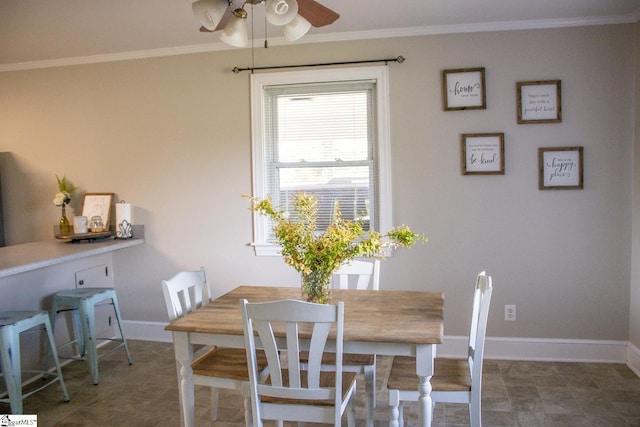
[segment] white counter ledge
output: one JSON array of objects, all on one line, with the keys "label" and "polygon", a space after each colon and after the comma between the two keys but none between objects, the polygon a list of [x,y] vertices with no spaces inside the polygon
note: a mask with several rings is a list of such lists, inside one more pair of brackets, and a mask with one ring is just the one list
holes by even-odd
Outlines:
[{"label": "white counter ledge", "polygon": [[125,240],[111,239],[73,243],[61,240],[53,239],[2,247],[0,247],[0,278],[59,264],[134,246],[144,243],[144,238],[134,238]]}]

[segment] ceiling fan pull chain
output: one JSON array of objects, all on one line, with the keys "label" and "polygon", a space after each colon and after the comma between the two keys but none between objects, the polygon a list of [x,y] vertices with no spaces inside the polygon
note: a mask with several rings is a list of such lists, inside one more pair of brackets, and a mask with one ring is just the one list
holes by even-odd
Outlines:
[{"label": "ceiling fan pull chain", "polygon": [[269,47],[268,42],[268,38],[267,34],[268,32],[267,19],[265,14],[265,19],[264,32],[265,30],[264,39],[264,48],[266,49]]}]

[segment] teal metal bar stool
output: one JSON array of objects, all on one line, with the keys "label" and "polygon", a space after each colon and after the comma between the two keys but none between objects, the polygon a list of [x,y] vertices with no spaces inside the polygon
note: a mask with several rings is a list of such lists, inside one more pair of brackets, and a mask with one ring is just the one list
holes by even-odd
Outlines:
[{"label": "teal metal bar stool", "polygon": [[[98,358],[124,347],[129,365],[131,365],[132,361],[123,328],[116,292],[114,288],[78,288],[61,291],[55,294],[51,315],[52,317],[51,323],[54,328],[57,314],[66,311],[73,311],[73,323],[75,338],[68,342],[59,346],[61,348],[76,343],[79,350],[79,359],[88,361],[94,385],[99,384],[98,363]],[[108,305],[113,307],[121,338],[96,337],[95,306]],[[98,354],[97,347],[97,341],[118,341],[119,345],[103,353]]]},{"label": "teal metal bar stool", "polygon": [[[1,374],[4,378],[9,398],[1,398],[0,402],[9,402],[12,414],[23,414],[23,399],[41,390],[55,382],[59,382],[62,388],[64,401],[68,402],[69,398],[63,378],[57,353],[48,311],[0,311],[0,358],[2,370]],[[46,332],[48,339],[49,349],[47,353],[52,355],[55,362],[56,372],[52,379],[45,381],[49,374],[45,367],[43,370],[22,370],[20,347],[20,335],[25,332]],[[22,373],[38,373],[43,375],[43,384],[23,395]]]}]

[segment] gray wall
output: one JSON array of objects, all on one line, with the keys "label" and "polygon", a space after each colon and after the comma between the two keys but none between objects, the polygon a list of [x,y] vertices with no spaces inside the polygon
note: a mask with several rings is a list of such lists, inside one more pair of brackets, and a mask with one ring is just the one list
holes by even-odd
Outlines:
[{"label": "gray wall", "polygon": [[[0,178],[0,247],[4,246],[4,224],[3,217],[2,198],[2,183]],[[1,178],[1,174],[0,172],[0,176]]]},{"label": "gray wall", "polygon": [[634,158],[635,162],[634,167],[633,207],[632,216],[633,221],[632,236],[633,241],[632,262],[632,273],[630,291],[630,325],[629,340],[635,347],[640,349],[640,108],[638,107],[640,104],[640,22],[635,25],[636,31],[635,60],[635,100],[635,131]]},{"label": "gray wall", "polygon": [[[255,66],[406,56],[405,64],[390,64],[390,75],[394,224],[406,224],[430,237],[429,244],[402,251],[382,264],[381,289],[444,289],[446,296],[445,334],[462,336],[467,331],[471,287],[476,273],[484,268],[493,275],[496,289],[489,327],[491,336],[627,340],[630,332],[631,228],[634,126],[638,127],[634,96],[637,24],[572,28],[430,36],[277,47],[255,51]],[[146,244],[114,255],[116,281],[124,316],[127,320],[162,321],[166,319],[159,281],[182,269],[207,268],[218,295],[241,283],[298,285],[298,275],[278,258],[256,258],[248,245],[252,235],[250,212],[240,194],[251,192],[251,176],[249,75],[229,72],[235,66],[250,66],[251,54],[247,49],[222,52],[0,73],[0,152],[9,153],[0,156],[8,245],[50,237],[60,212],[51,202],[56,189],[55,174],[65,175],[83,192],[111,191],[135,206],[134,223],[146,225]],[[585,161],[585,190],[539,191],[537,185],[537,147],[584,145]],[[563,122],[558,124],[517,125],[515,82],[544,79],[562,79]],[[502,176],[461,176],[459,134],[472,132],[505,132],[506,175]],[[440,70],[485,66],[488,109],[481,111],[443,112],[441,105]],[[503,322],[503,305],[517,304],[518,322]],[[638,316],[637,283],[635,279],[633,316]],[[70,205],[77,213],[81,199],[77,196]]]}]

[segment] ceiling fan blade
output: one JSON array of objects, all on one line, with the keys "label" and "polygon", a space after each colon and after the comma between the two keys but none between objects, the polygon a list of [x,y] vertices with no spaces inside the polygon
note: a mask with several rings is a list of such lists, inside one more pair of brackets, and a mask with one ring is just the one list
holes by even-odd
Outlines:
[{"label": "ceiling fan blade", "polygon": [[341,16],[332,10],[322,5],[314,0],[297,0],[298,6],[299,8],[298,13],[308,21],[315,27],[322,27],[331,24]]},{"label": "ceiling fan blade", "polygon": [[245,0],[230,0],[229,5],[222,17],[220,21],[214,31],[223,30],[227,24],[229,20],[233,15],[234,11],[243,7]]}]

